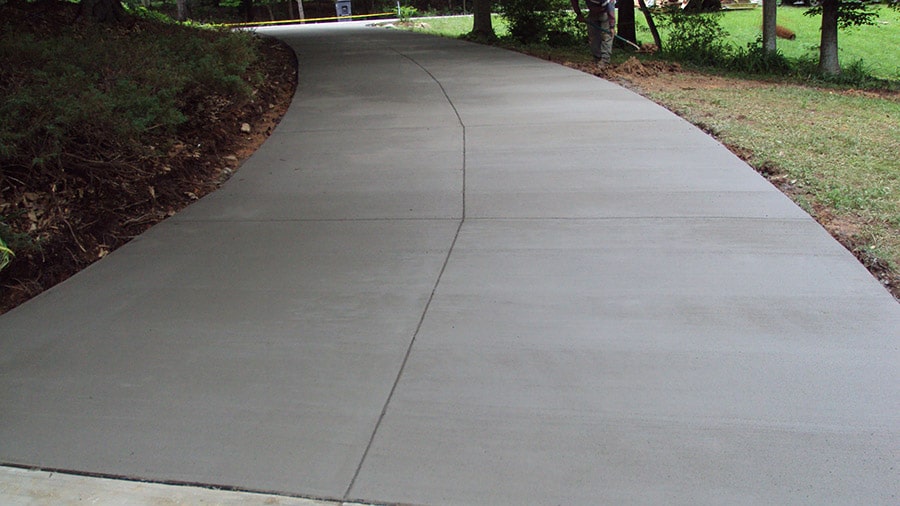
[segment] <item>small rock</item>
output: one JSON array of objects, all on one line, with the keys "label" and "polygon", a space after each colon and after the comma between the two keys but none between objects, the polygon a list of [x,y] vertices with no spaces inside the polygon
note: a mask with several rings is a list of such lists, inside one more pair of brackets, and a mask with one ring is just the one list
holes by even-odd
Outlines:
[{"label": "small rock", "polygon": [[238,160],[238,158],[236,156],[232,155],[228,155],[224,157],[225,160],[231,162],[237,162]]},{"label": "small rock", "polygon": [[241,132],[244,133],[249,133],[251,132],[251,128],[250,124],[246,123],[243,123],[241,126]]}]

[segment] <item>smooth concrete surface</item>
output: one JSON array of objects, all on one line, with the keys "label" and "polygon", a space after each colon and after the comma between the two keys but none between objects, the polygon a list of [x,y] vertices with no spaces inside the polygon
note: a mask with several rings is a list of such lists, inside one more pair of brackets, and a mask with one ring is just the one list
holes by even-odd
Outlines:
[{"label": "smooth concrete surface", "polygon": [[345,24],[266,29],[298,52],[300,83],[292,107],[271,138],[224,187],[59,286],[0,318],[0,463],[158,482],[190,483],[324,500],[437,505],[494,504],[897,504],[900,486],[900,305],[819,225],[724,147],[664,109],[609,82],[530,57],[464,42]]}]

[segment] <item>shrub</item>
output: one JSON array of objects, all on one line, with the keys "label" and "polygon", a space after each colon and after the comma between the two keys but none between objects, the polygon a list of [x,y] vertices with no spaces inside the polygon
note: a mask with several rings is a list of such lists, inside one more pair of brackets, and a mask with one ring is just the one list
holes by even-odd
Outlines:
[{"label": "shrub", "polygon": [[176,21],[164,13],[158,11],[149,9],[143,5],[130,2],[125,2],[124,5],[125,9],[133,15],[140,18],[161,23],[173,23]]},{"label": "shrub", "polygon": [[567,10],[571,4],[566,0],[500,0],[499,5],[501,11],[508,21],[510,36],[518,42],[529,44],[545,42],[566,45],[578,40],[578,34],[576,24]]},{"label": "shrub", "polygon": [[713,66],[728,62],[735,50],[728,42],[729,33],[720,25],[721,12],[696,14],[685,13],[678,7],[667,9],[660,20],[660,24],[668,28],[668,37],[665,44],[665,52],[669,57],[683,62]]},{"label": "shrub", "polygon": [[81,153],[85,159],[91,146],[106,145],[113,139],[120,145],[123,157],[140,155],[147,134],[162,135],[174,133],[199,104],[214,96],[225,97],[232,101],[248,99],[252,89],[244,75],[255,58],[255,40],[250,34],[204,31],[168,24],[164,35],[137,30],[122,38],[111,28],[95,26],[88,30],[70,26],[54,36],[40,38],[12,29],[0,29],[0,82],[6,94],[0,102],[0,163],[25,169],[59,162],[60,153]]},{"label": "shrub", "polygon": [[560,15],[552,16],[548,22],[547,28],[548,28],[545,38],[545,42],[552,47],[567,47],[584,45],[587,38],[587,31],[586,24],[578,21],[572,16],[564,13]]},{"label": "shrub", "polygon": [[401,22],[409,22],[413,17],[417,16],[419,11],[416,7],[410,6],[401,6],[398,10],[398,15]]},{"label": "shrub", "polygon": [[732,70],[757,74],[768,74],[787,73],[792,70],[792,63],[779,51],[773,53],[764,50],[761,34],[754,42],[748,43],[745,49],[737,48],[733,52],[723,63],[727,69]]}]

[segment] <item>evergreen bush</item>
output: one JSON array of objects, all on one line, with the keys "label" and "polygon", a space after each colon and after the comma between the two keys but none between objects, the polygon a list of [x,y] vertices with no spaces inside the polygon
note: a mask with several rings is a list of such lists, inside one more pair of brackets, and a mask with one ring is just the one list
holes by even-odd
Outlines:
[{"label": "evergreen bush", "polygon": [[684,12],[678,7],[666,9],[660,20],[660,25],[668,28],[668,35],[665,45],[665,53],[668,57],[684,62],[700,65],[716,66],[726,64],[734,54],[734,47],[728,42],[729,34],[721,25],[720,21],[722,16],[722,12],[692,14]]},{"label": "evergreen bush", "polygon": [[569,11],[571,3],[567,0],[499,0],[499,6],[502,13],[509,23],[510,36],[518,42],[526,44],[545,43],[553,45],[569,45],[584,38],[579,38],[583,33]]}]

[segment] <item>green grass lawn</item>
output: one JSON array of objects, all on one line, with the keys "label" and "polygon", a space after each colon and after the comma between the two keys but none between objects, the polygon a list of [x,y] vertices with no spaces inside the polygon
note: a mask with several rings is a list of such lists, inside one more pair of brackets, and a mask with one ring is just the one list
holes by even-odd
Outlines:
[{"label": "green grass lawn", "polygon": [[[413,20],[422,24],[410,28],[413,31],[448,37],[458,37],[471,31],[473,26],[473,19],[472,15],[464,15],[462,16],[436,17],[417,18]],[[492,17],[492,25],[497,36],[500,37],[507,35],[507,24],[502,16],[495,14]]]},{"label": "green grass lawn", "polygon": [[776,167],[798,191],[796,195],[799,204],[820,218],[837,218],[851,226],[855,246],[900,267],[900,162],[897,157],[900,134],[900,101],[868,96],[850,95],[796,85],[758,85],[682,90],[675,87],[665,91],[648,92],[649,97],[665,105],[695,124],[702,124],[715,133],[720,140],[751,154],[749,162],[756,167]]},{"label": "green grass lawn", "polygon": [[[841,30],[839,34],[840,58],[843,66],[862,59],[865,67],[875,76],[888,79],[900,80],[900,11],[879,7],[880,15],[876,25]],[[804,16],[805,8],[791,7],[778,7],[777,23],[794,31],[797,37],[793,40],[778,39],[778,49],[789,58],[809,57],[817,60],[821,21],[820,17]],[[721,24],[731,36],[731,42],[739,47],[744,47],[761,36],[762,8],[750,10],[729,11],[722,14]],[[413,29],[420,32],[452,37],[460,36],[470,31],[473,23],[471,15],[439,18],[422,18],[418,20],[428,26]],[[653,42],[643,14],[636,10],[636,26],[639,40]],[[494,15],[493,22],[495,32],[501,37],[507,34],[507,25],[502,16]],[[662,30],[662,36],[665,41],[666,31]]]},{"label": "green grass lawn", "polygon": [[[864,67],[877,77],[900,80],[900,12],[883,6],[878,9],[880,14],[876,26],[869,26],[850,28],[839,32],[840,61],[843,67],[861,59]],[[779,7],[777,11],[777,23],[791,30],[797,35],[795,40],[777,39],[778,50],[788,58],[808,57],[817,60],[820,35],[821,16],[803,16],[807,9],[796,7]],[[761,35],[762,8],[750,10],[725,11],[721,16],[721,25],[730,34],[732,43],[743,48]],[[639,39],[653,42],[644,17],[640,12],[636,12],[636,24]],[[661,36],[665,42],[666,32],[661,29]]]}]

